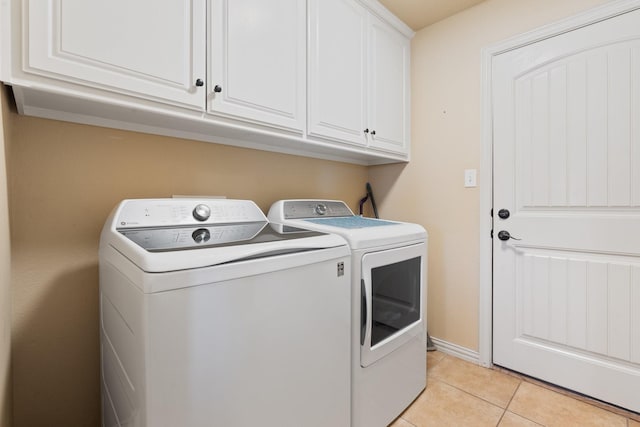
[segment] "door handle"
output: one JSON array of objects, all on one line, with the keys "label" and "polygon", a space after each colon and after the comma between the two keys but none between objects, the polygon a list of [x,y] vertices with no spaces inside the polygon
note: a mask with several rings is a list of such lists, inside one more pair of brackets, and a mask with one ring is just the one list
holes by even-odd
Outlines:
[{"label": "door handle", "polygon": [[506,241],[510,239],[517,240],[521,240],[520,238],[516,238],[512,236],[511,236],[509,232],[505,230],[502,230],[498,232],[498,238],[503,241]]},{"label": "door handle", "polygon": [[361,279],[361,322],[360,329],[361,335],[360,339],[361,345],[364,345],[365,337],[366,333],[367,319],[367,303],[366,288],[364,279]]}]

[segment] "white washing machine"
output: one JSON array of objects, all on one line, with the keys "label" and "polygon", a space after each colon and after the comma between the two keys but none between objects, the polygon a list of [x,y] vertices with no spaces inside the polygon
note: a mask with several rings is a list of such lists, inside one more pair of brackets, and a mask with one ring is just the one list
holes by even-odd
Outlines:
[{"label": "white washing machine", "polygon": [[210,199],[152,199],[122,201],[112,213],[102,231],[100,246],[100,305],[103,426],[184,427],[221,426],[350,426],[350,253],[345,241],[339,236],[296,229],[278,230],[269,225],[260,209],[251,201]]},{"label": "white washing machine", "polygon": [[426,319],[425,315],[427,234],[424,228],[415,224],[386,221],[355,216],[344,202],[327,200],[281,200],[272,205],[268,215],[270,222],[293,227],[299,227],[339,234],[349,242],[352,256],[352,427],[384,427],[402,413],[426,386]]}]

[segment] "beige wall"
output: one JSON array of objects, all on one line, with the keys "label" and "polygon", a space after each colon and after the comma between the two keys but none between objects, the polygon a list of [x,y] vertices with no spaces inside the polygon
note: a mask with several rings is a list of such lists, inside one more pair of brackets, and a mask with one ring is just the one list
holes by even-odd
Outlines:
[{"label": "beige wall", "polygon": [[[4,116],[7,111],[5,97],[0,94],[0,427],[9,427],[11,423],[11,372],[10,368],[11,356],[11,318],[10,255],[9,220],[5,159],[5,133],[9,133],[9,124],[5,123]],[[0,92],[4,92],[4,87],[0,84]]]},{"label": "beige wall", "polygon": [[[371,168],[369,174],[382,216],[422,223],[429,231],[428,328],[431,336],[474,350],[478,349],[479,221],[479,188],[463,188],[463,169],[480,169],[481,153],[481,49],[486,46],[603,3],[608,0],[489,0],[470,9],[419,31],[412,42],[412,161],[407,165],[386,165]],[[480,186],[490,185],[479,181]]]},{"label": "beige wall", "polygon": [[[13,397],[14,426],[96,426],[99,419],[99,378],[97,280],[97,248],[100,229],[109,211],[123,198],[164,197],[174,194],[214,194],[255,200],[264,210],[278,198],[323,197],[346,199],[355,209],[368,177],[371,182],[382,216],[422,223],[430,233],[428,321],[431,335],[474,350],[478,347],[478,225],[479,188],[463,189],[463,169],[481,167],[480,54],[481,47],[607,1],[604,0],[490,0],[476,7],[418,32],[412,44],[412,148],[412,163],[368,168],[338,163],[24,117],[4,108],[11,224]],[[1,326],[0,381],[6,373],[7,359],[8,265],[5,198],[0,158],[0,306]],[[10,394],[0,387],[0,405]]]},{"label": "beige wall", "polygon": [[12,112],[8,117],[13,129],[7,141],[10,145],[9,166],[13,277],[13,349],[14,423],[15,427],[52,426],[98,426],[99,420],[98,251],[99,232],[111,209],[123,198],[166,197],[174,194],[224,195],[230,198],[252,199],[264,210],[279,198],[312,197],[345,199],[355,208],[364,191],[368,173],[365,167],[134,133],[20,116]]}]

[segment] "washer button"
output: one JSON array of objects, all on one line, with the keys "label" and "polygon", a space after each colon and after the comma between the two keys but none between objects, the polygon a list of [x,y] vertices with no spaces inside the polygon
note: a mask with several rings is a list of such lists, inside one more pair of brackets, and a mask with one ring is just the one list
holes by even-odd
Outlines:
[{"label": "washer button", "polygon": [[320,203],[315,206],[315,212],[319,215],[325,215],[327,212],[327,206],[324,204]]}]

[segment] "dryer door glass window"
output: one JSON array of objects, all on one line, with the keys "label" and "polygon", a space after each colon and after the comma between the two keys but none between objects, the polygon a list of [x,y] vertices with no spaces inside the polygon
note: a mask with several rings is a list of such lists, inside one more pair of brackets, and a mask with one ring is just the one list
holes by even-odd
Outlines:
[{"label": "dryer door glass window", "polygon": [[374,268],[371,272],[372,288],[372,301],[371,346],[373,347],[380,342],[399,331],[411,325],[420,319],[421,283],[421,261],[420,256],[399,262]]},{"label": "dryer door glass window", "polygon": [[423,301],[426,248],[424,243],[366,253],[362,257],[361,299],[357,307],[361,313],[360,332],[361,366],[365,367],[384,357],[413,339],[424,337],[425,330]]}]

